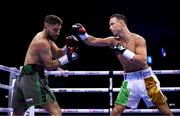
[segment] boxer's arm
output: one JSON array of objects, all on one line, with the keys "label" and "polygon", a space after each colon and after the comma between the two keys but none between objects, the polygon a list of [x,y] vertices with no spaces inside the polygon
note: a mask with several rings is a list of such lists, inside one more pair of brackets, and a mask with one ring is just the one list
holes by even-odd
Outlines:
[{"label": "boxer's arm", "polygon": [[143,66],[147,65],[147,51],[146,42],[144,38],[140,36],[137,38],[136,39],[135,44],[136,42],[136,47],[135,54],[136,54],[134,58],[134,61],[133,62],[141,66]]},{"label": "boxer's arm", "polygon": [[92,46],[107,47],[105,46],[112,47],[114,42],[112,42],[116,40],[114,38],[116,37],[111,37],[101,38],[95,37],[91,35],[89,35],[88,38],[83,41],[85,44]]},{"label": "boxer's arm", "polygon": [[54,58],[59,58],[66,54],[67,50],[66,46],[62,47],[64,48],[59,48],[52,40],[51,42],[51,51],[53,55]]},{"label": "boxer's arm", "polygon": [[143,66],[147,65],[147,54],[146,47],[146,43],[144,39],[140,37],[141,38],[136,38],[135,41],[135,51],[132,51],[123,46],[119,44],[118,44],[112,48],[115,54],[120,54],[124,57],[126,58],[133,63],[136,63],[134,64],[139,65],[143,67]]},{"label": "boxer's arm", "polygon": [[66,54],[57,60],[60,62],[61,66],[62,66],[77,59],[79,56],[77,53],[78,49],[78,40],[75,36],[71,35],[71,36],[66,37],[65,42],[66,45],[65,45],[67,48],[66,47],[67,51],[66,49]]},{"label": "boxer's arm", "polygon": [[45,65],[47,71],[48,70],[53,70],[58,68],[60,64],[58,60],[52,60],[52,56],[51,49],[49,45],[46,41],[39,41],[37,44],[39,56],[42,63]]},{"label": "boxer's arm", "polygon": [[119,43],[118,44],[113,47],[112,46],[113,51],[116,55],[120,54],[124,57],[131,61],[133,61],[135,56],[135,53],[131,51],[125,47],[123,46]]},{"label": "boxer's arm", "polygon": [[75,23],[77,24],[72,25],[72,34],[79,37],[76,38],[79,38],[85,43],[88,45],[93,46],[107,46],[112,47],[113,43],[113,41],[112,43],[113,39],[111,39],[116,37],[99,38],[92,36],[87,33],[85,28],[79,23]]},{"label": "boxer's arm", "polygon": [[46,70],[52,70],[57,69],[57,68],[62,66],[70,62],[72,58],[74,60],[73,58],[77,55],[75,54],[68,54],[61,56],[63,57],[57,58],[59,59],[52,60],[52,56],[49,44],[47,42],[43,41],[39,42],[38,41],[37,47],[38,45],[38,50],[40,58],[41,62],[42,61],[46,68]]}]

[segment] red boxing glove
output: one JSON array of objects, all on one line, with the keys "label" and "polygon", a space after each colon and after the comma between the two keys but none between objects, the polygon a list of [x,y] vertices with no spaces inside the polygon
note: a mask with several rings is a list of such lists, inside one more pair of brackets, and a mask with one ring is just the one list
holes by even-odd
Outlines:
[{"label": "red boxing glove", "polygon": [[74,36],[78,36],[81,40],[84,40],[88,38],[88,35],[85,28],[81,25],[83,24],[78,23],[74,23],[76,24],[72,25],[72,27],[71,31]]}]

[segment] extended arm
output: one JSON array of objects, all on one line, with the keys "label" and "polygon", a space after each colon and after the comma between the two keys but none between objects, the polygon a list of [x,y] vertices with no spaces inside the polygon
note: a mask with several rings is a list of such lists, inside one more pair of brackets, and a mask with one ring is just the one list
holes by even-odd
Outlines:
[{"label": "extended arm", "polygon": [[104,47],[102,46],[107,46],[112,47],[113,45],[113,38],[115,38],[115,37],[99,38],[92,36],[87,33],[85,29],[80,23],[75,23],[77,24],[72,25],[72,34],[81,40],[86,44],[92,46],[100,46]]}]

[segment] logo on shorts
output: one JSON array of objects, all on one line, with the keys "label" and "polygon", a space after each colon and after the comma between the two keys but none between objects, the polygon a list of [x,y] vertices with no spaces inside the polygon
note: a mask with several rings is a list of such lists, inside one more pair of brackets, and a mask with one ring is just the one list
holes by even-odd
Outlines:
[{"label": "logo on shorts", "polygon": [[26,99],[26,102],[30,102],[33,101],[33,98],[30,98]]}]

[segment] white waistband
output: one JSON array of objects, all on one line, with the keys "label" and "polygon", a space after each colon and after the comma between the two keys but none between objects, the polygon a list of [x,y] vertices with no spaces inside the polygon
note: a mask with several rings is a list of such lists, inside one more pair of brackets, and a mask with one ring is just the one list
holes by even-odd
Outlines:
[{"label": "white waistband", "polygon": [[153,71],[152,71],[151,67],[147,67],[149,68],[142,70],[128,73],[124,73],[123,76],[124,76],[124,80],[136,80],[141,79],[152,76],[153,75],[154,75]]}]

